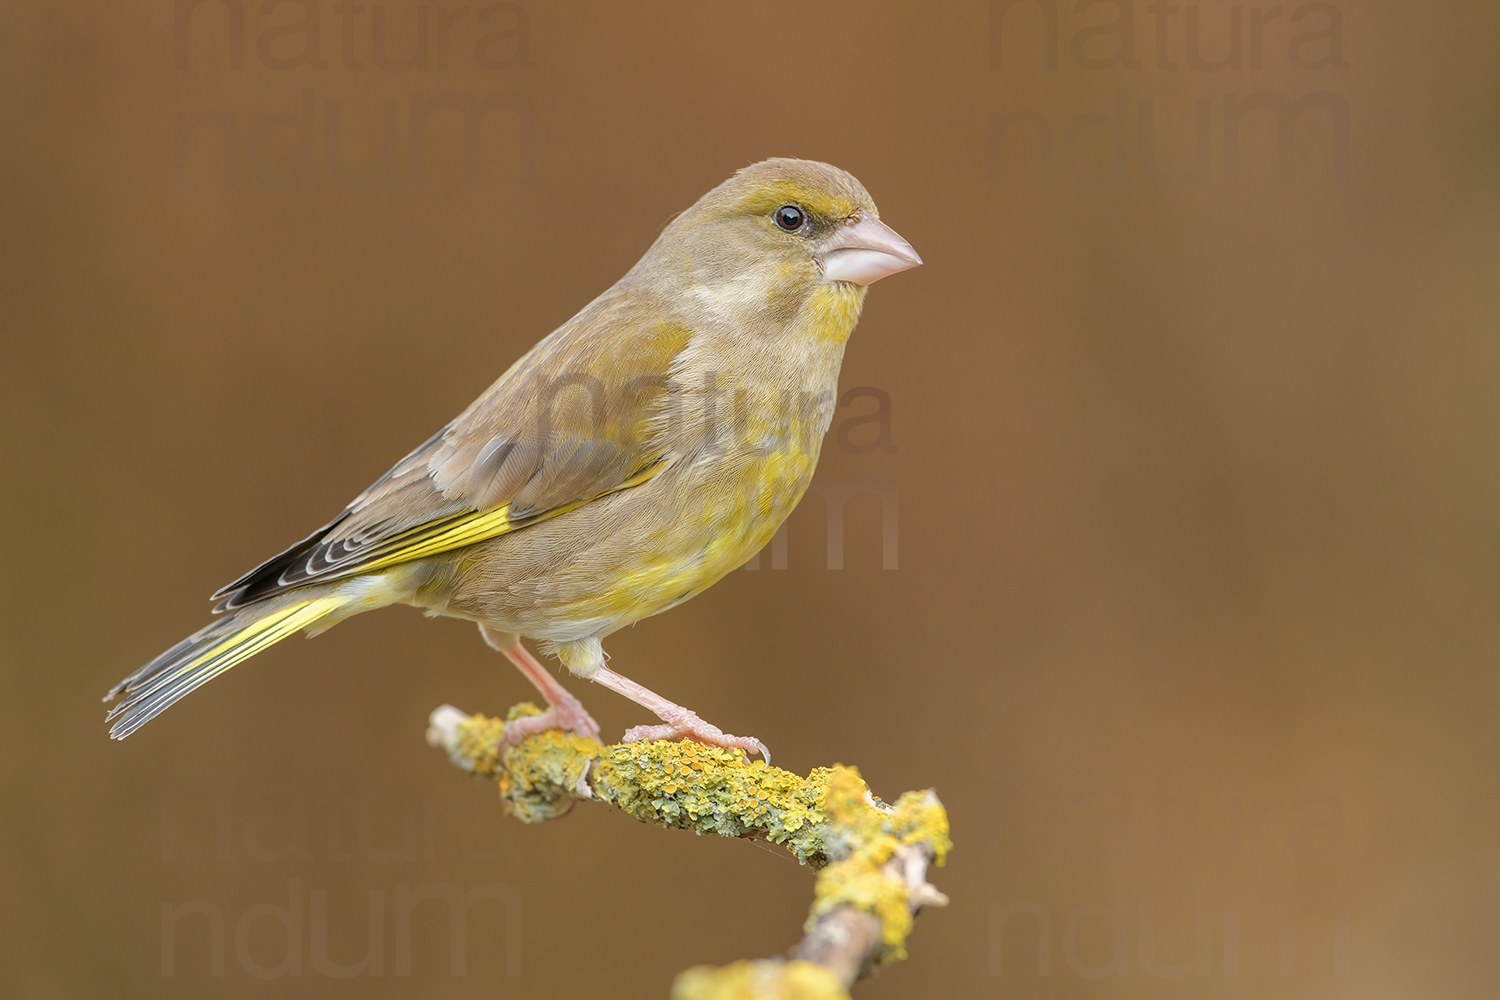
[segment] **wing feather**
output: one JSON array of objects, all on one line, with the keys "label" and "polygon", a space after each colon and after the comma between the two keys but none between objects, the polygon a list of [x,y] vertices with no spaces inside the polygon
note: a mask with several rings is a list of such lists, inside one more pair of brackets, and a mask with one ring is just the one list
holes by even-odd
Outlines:
[{"label": "wing feather", "polygon": [[315,583],[366,573],[496,538],[646,481],[662,470],[670,459],[659,431],[669,399],[668,370],[691,334],[679,324],[639,321],[624,313],[628,306],[605,296],[527,354],[454,421],[400,461],[323,528],[214,594],[217,611],[230,610]]}]

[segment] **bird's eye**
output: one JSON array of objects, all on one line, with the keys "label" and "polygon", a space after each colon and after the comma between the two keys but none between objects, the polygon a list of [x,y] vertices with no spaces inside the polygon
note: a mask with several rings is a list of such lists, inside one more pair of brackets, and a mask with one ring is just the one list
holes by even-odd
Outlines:
[{"label": "bird's eye", "polygon": [[807,215],[798,205],[788,204],[778,207],[773,214],[774,221],[779,228],[788,233],[794,233],[799,231],[806,225]]}]

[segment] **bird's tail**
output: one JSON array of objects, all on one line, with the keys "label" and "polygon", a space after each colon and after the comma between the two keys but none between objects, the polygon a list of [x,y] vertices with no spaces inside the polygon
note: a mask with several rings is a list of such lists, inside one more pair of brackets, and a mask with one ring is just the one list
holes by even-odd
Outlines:
[{"label": "bird's tail", "polygon": [[320,595],[293,594],[279,600],[249,605],[219,619],[155,658],[115,686],[103,700],[107,702],[123,693],[124,699],[110,709],[106,720],[113,722],[109,736],[121,740],[184,696],[235,665],[304,628],[328,627],[356,609],[349,606],[361,603],[357,595],[324,592]]}]

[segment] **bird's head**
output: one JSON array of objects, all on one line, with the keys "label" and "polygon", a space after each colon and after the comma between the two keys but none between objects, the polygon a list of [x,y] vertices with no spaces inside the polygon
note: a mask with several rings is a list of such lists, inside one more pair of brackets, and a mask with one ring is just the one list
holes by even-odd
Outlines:
[{"label": "bird's head", "polygon": [[794,307],[817,295],[834,293],[862,301],[864,288],[881,278],[921,265],[922,261],[910,244],[883,222],[868,192],[852,174],[823,162],[778,157],[747,166],[708,193],[668,225],[642,265],[657,259],[677,274],[690,275],[694,286],[719,303],[768,308]]}]

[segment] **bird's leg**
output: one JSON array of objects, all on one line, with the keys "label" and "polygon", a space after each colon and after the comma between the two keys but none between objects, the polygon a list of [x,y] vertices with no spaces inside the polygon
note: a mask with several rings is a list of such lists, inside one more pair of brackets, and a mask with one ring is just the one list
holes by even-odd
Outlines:
[{"label": "bird's leg", "polygon": [[574,695],[561,685],[551,672],[526,649],[515,635],[490,629],[481,624],[480,631],[486,643],[503,654],[532,682],[549,706],[541,715],[521,717],[507,722],[504,728],[503,743],[513,746],[528,737],[544,730],[558,728],[597,740],[600,734],[599,726]]},{"label": "bird's leg", "polygon": [[739,749],[748,753],[760,753],[768,766],[771,762],[768,748],[758,739],[727,734],[717,727],[707,723],[691,710],[676,704],[601,664],[588,675],[590,679],[646,708],[663,721],[662,725],[633,727],[624,734],[622,741],[627,743],[644,740],[669,740],[687,738],[710,745]]}]

